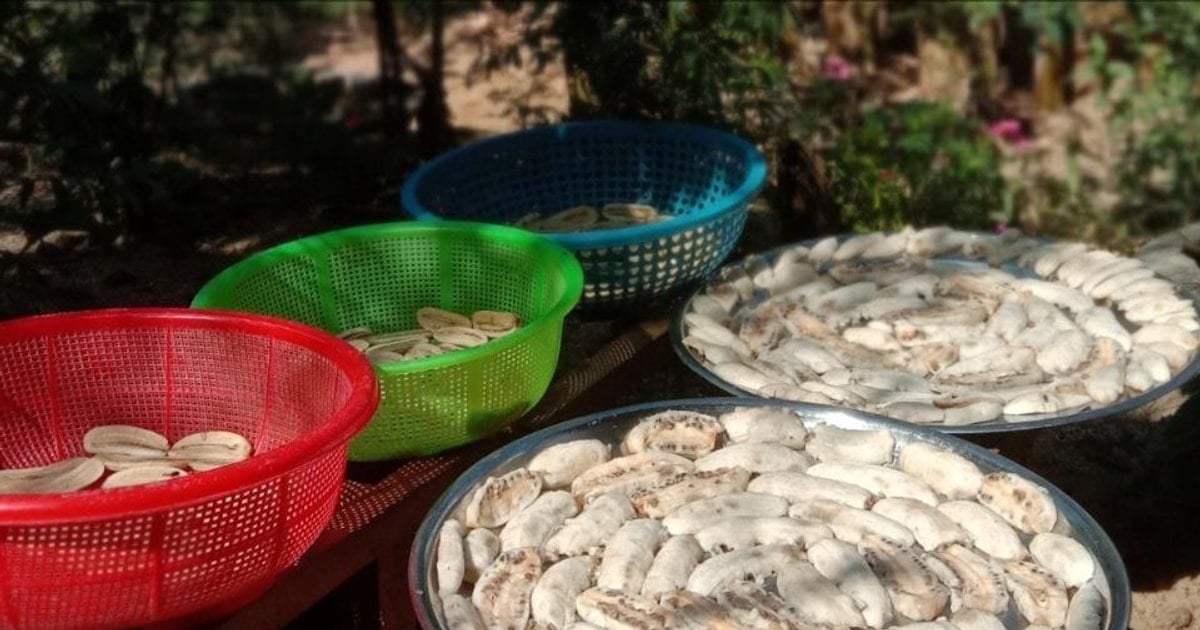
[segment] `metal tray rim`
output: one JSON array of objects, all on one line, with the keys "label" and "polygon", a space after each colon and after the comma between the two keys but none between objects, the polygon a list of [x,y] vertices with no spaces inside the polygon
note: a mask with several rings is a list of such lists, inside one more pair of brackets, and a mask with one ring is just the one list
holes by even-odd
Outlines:
[{"label": "metal tray rim", "polygon": [[581,431],[611,421],[629,421],[664,409],[681,408],[718,413],[736,407],[776,407],[790,409],[801,414],[807,422],[827,422],[843,427],[888,428],[897,438],[898,445],[913,441],[927,442],[960,454],[985,468],[1019,474],[1046,488],[1077,537],[1087,543],[1106,578],[1109,602],[1108,630],[1127,630],[1131,614],[1132,596],[1128,574],[1118,550],[1107,534],[1091,515],[1062,490],[1026,467],[957,436],[870,413],[815,404],[740,397],[715,397],[658,401],[621,407],[585,415],[538,431],[515,440],[488,454],[455,479],[432,506],[419,527],[410,550],[407,573],[410,599],[419,624],[428,630],[438,629],[436,607],[430,587],[430,560],[435,552],[438,529],[468,493],[496,469],[529,454],[550,441],[565,441]]},{"label": "metal tray rim", "polygon": [[[972,425],[955,426],[937,425],[918,425],[953,434],[995,434],[1035,430],[1056,427],[1119,416],[1147,405],[1175,390],[1179,389],[1200,374],[1200,351],[1195,357],[1168,381],[1136,396],[1123,399],[1106,406],[1066,415],[1019,422],[997,421]],[[756,260],[773,261],[783,252],[794,247],[815,244],[819,239],[811,239],[781,246],[759,253],[750,255],[736,262],[724,266],[715,272],[685,300],[672,316],[669,333],[674,352],[689,369],[714,386],[734,396],[740,397],[763,398],[753,392],[747,391],[725,381],[716,375],[694,356],[683,343],[683,316],[694,298],[703,292],[714,279],[743,267]],[[1200,296],[1176,284],[1180,295],[1189,299],[1200,309]],[[853,235],[843,234],[836,237],[842,239]],[[954,256],[943,260],[957,260]],[[963,261],[972,260],[960,256]],[[1049,239],[1039,239],[1051,243]]]}]

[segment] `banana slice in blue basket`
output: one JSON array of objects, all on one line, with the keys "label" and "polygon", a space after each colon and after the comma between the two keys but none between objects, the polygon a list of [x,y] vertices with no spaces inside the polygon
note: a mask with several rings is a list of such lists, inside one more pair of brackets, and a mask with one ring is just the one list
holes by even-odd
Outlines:
[{"label": "banana slice in blue basket", "polygon": [[541,221],[540,230],[554,232],[570,232],[587,230],[593,227],[598,223],[600,216],[598,211],[592,206],[580,205],[562,211],[548,217]]},{"label": "banana slice in blue basket", "polygon": [[632,225],[656,222],[660,218],[660,214],[656,208],[645,204],[629,203],[611,203],[605,205],[602,210],[603,218],[614,223]]}]

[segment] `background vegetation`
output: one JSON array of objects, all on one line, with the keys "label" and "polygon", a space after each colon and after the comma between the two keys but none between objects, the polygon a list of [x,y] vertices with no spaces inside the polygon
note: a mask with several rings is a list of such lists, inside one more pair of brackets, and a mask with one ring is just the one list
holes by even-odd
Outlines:
[{"label": "background vegetation", "polygon": [[[558,63],[565,68],[569,105],[564,111],[530,104],[527,85],[507,85],[498,94],[524,125],[571,118],[610,117],[687,120],[733,129],[756,140],[771,156],[775,180],[768,196],[790,238],[843,229],[869,229],[944,222],[981,229],[1007,225],[1039,233],[1091,238],[1120,245],[1193,220],[1200,186],[1200,5],[1195,3],[977,2],[970,3],[617,1],[611,2],[358,2],[0,3],[0,223],[23,232],[27,251],[52,231],[79,231],[94,248],[152,242],[187,249],[238,222],[319,211],[337,217],[369,207],[391,217],[392,191],[416,163],[463,140],[446,104],[446,21],[507,15],[510,32],[476,37],[471,79],[482,80],[516,66],[535,75]],[[318,77],[298,61],[327,44],[332,23],[358,25],[341,31],[377,43],[377,76],[356,82]],[[425,42],[420,61],[409,52],[416,38]]]}]

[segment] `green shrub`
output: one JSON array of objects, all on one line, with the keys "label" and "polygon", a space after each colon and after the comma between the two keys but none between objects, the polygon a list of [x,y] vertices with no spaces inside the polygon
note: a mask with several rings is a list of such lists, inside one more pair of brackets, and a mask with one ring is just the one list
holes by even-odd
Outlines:
[{"label": "green shrub", "polygon": [[895,229],[907,224],[917,225],[947,224],[962,228],[985,229],[1002,220],[1004,183],[999,174],[999,155],[979,124],[935,103],[906,103],[865,111],[857,123],[843,130],[831,148],[822,152],[828,170],[831,192],[841,207],[845,223],[857,230]]}]

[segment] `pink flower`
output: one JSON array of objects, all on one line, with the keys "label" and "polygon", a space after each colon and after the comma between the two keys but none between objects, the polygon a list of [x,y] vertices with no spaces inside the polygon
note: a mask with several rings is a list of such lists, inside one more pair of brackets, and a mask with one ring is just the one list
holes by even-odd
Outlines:
[{"label": "pink flower", "polygon": [[1008,224],[1005,222],[999,222],[993,226],[992,231],[997,234],[1004,234],[1008,229]]},{"label": "pink flower", "polygon": [[1005,118],[996,121],[989,125],[988,130],[992,136],[1002,141],[1018,148],[1022,148],[1028,146],[1031,141],[1020,120],[1012,118]]},{"label": "pink flower", "polygon": [[835,54],[831,54],[823,58],[820,71],[825,78],[840,81],[845,81],[855,76],[857,70],[855,65]]}]

